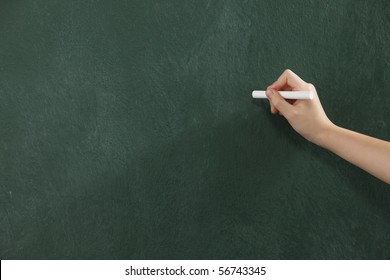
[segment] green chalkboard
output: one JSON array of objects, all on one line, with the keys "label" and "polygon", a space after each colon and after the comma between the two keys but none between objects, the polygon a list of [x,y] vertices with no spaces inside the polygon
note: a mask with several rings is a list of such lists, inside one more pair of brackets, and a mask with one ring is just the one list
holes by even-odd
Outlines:
[{"label": "green chalkboard", "polygon": [[332,121],[341,126],[384,139],[390,139],[390,5],[388,0],[368,1],[303,1],[261,0],[257,1],[109,0],[12,0],[0,2],[0,258],[6,259],[390,259],[390,187],[330,153],[306,141],[292,130],[283,117],[270,114],[268,101],[251,99],[252,89],[264,89],[288,67],[316,86],[325,110]]}]

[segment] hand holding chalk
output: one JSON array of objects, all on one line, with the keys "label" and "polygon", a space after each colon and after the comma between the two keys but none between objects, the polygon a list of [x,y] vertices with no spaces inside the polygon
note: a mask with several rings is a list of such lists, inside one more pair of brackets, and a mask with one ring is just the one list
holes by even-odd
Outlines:
[{"label": "hand holding chalk", "polygon": [[[286,70],[274,83],[267,88],[266,95],[270,102],[271,106],[271,112],[275,114],[279,112],[285,117],[294,129],[306,139],[336,154],[387,183],[390,184],[390,176],[388,171],[390,167],[390,142],[385,141],[345,129],[334,125],[327,117],[322,107],[315,88],[313,85],[305,82],[290,70]],[[284,95],[283,90],[291,90],[294,94],[298,91],[304,91],[313,93],[312,99],[303,100],[297,98],[297,95],[293,96],[295,101],[287,100],[288,96]],[[255,93],[253,95],[262,98],[264,93]],[[278,150],[278,147],[273,148]]]},{"label": "hand holding chalk", "polygon": [[[268,87],[265,96],[269,99],[271,106],[271,112],[274,114],[279,113],[283,115],[294,129],[296,131],[308,140],[312,142],[320,145],[324,135],[329,127],[333,125],[326,115],[319,100],[315,87],[311,84],[307,83],[290,70],[286,70],[273,84]],[[255,91],[252,95],[256,98],[262,98],[263,94],[262,92]],[[285,99],[296,99],[296,101],[292,104]],[[288,92],[282,91],[284,90],[288,90]]]}]

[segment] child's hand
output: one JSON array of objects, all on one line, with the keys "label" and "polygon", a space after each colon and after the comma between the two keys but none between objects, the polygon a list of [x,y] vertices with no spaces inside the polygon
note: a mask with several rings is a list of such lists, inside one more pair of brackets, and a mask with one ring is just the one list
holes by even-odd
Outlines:
[{"label": "child's hand", "polygon": [[[306,139],[312,142],[322,146],[324,138],[327,133],[334,125],[327,117],[322,107],[315,88],[312,84],[307,83],[290,70],[285,70],[281,76],[271,85],[267,89],[267,96],[270,102],[271,108],[271,112],[274,114],[279,113],[285,117],[293,128]],[[291,100],[287,101],[279,94],[278,90],[299,91],[312,91],[315,97],[311,100]]]}]

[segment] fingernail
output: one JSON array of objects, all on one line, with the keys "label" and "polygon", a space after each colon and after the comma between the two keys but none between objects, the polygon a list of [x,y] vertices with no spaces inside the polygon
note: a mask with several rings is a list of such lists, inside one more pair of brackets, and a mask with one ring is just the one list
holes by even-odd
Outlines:
[{"label": "fingernail", "polygon": [[269,89],[266,90],[266,95],[269,99],[271,95],[272,97],[272,91]]}]

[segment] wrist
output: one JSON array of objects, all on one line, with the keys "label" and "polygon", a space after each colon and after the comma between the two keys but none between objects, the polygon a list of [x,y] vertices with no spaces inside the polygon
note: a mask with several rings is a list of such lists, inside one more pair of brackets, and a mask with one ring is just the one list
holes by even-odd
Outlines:
[{"label": "wrist", "polygon": [[338,128],[336,125],[329,121],[330,122],[322,127],[314,138],[312,142],[317,145],[323,148],[326,148],[328,144],[332,141],[332,136],[337,129]]}]

